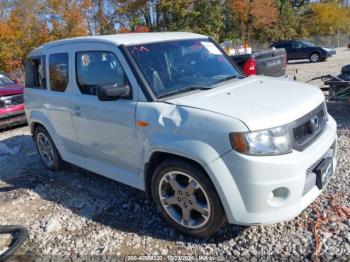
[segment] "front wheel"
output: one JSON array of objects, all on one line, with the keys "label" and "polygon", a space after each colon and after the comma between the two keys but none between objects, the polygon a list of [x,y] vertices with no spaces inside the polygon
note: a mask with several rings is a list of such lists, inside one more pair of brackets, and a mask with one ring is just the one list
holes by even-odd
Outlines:
[{"label": "front wheel", "polygon": [[317,53],[313,53],[311,54],[309,60],[310,58],[310,62],[315,63],[320,61],[320,55]]},{"label": "front wheel", "polygon": [[211,182],[205,173],[198,167],[186,161],[175,159],[169,159],[160,164],[156,170],[152,178],[152,197],[160,212],[167,222],[175,228],[183,233],[199,237],[208,236],[218,231],[225,221],[225,215],[219,198]]}]

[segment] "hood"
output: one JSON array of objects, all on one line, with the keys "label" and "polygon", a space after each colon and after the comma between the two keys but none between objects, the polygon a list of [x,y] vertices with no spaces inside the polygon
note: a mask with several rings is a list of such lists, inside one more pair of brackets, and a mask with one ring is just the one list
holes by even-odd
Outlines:
[{"label": "hood", "polygon": [[287,124],[303,116],[311,111],[321,104],[324,100],[324,96],[321,90],[311,85],[284,79],[256,76],[252,76],[241,80],[233,80],[210,90],[202,91],[168,100],[168,102],[181,106],[192,107],[210,111],[238,119],[245,123],[251,131],[276,127]]},{"label": "hood", "polygon": [[326,47],[322,46],[321,48],[326,51],[328,52],[333,51],[335,51],[335,48],[331,47]]},{"label": "hood", "polygon": [[19,94],[23,94],[24,88],[24,86],[20,84],[15,83],[13,84],[12,84],[0,86],[0,96],[14,95]]}]

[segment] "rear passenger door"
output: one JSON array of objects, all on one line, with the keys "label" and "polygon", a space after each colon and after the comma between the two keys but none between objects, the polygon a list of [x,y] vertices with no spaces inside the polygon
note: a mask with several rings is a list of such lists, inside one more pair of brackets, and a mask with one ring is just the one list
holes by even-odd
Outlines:
[{"label": "rear passenger door", "polygon": [[293,41],[292,44],[293,55],[294,59],[307,59],[308,57],[308,51],[306,46],[302,43],[298,41]]},{"label": "rear passenger door", "polygon": [[48,93],[44,101],[44,106],[46,109],[50,120],[56,133],[59,137],[62,144],[65,150],[71,153],[80,154],[80,147],[78,143],[71,115],[72,108],[71,107],[72,102],[71,91],[72,85],[74,80],[71,76],[71,70],[72,72],[71,64],[72,56],[67,46],[63,45],[54,47],[48,49],[47,54],[47,73]]},{"label": "rear passenger door", "polygon": [[[137,101],[137,95],[136,90],[130,82],[125,72],[126,63],[117,47],[113,45],[98,43],[92,43],[88,44],[80,44],[73,47],[75,54],[75,78],[76,92],[72,106],[74,111],[73,116],[73,120],[76,128],[78,140],[83,154],[92,161],[97,161],[96,165],[101,165],[101,169],[110,166],[134,173],[138,173],[138,146],[136,137],[135,120],[135,113]],[[96,86],[105,84],[117,84],[121,86],[128,84],[132,89],[132,96],[127,99],[121,99],[113,101],[100,101],[96,95]]]},{"label": "rear passenger door", "polygon": [[296,59],[295,54],[292,48],[292,43],[290,42],[285,42],[281,47],[281,48],[285,48],[287,55],[287,59],[290,60]]}]

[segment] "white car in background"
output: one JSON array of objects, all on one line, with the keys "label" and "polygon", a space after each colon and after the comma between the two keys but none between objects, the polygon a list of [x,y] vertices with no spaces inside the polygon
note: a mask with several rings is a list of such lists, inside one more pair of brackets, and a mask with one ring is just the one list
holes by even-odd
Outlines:
[{"label": "white car in background", "polygon": [[331,177],[335,166],[336,123],[327,112],[324,95],[317,87],[292,81],[258,76],[246,77],[213,40],[206,36],[189,33],[139,33],[67,39],[47,44],[32,51],[26,63],[26,86],[25,93],[26,113],[36,145],[44,164],[51,170],[59,170],[68,162],[145,191],[156,204],[162,216],[173,226],[184,233],[199,236],[214,234],[225,222],[247,225],[273,223],[294,218],[319,195]]}]

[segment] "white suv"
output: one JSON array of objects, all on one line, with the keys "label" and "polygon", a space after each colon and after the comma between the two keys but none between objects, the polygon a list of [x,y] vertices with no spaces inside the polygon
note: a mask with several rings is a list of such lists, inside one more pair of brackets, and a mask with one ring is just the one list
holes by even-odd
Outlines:
[{"label": "white suv", "polygon": [[209,235],[215,232],[226,222],[245,225],[277,222],[295,217],[319,195],[329,180],[335,167],[336,123],[327,112],[323,94],[318,88],[293,81],[258,76],[246,77],[213,40],[206,36],[189,33],[141,33],[77,38],[58,41],[44,45],[31,52],[26,63],[26,87],[25,91],[26,113],[37,148],[44,163],[50,170],[59,170],[68,162],[145,191],[154,201],[163,217],[173,226],[185,233],[198,236]]}]

